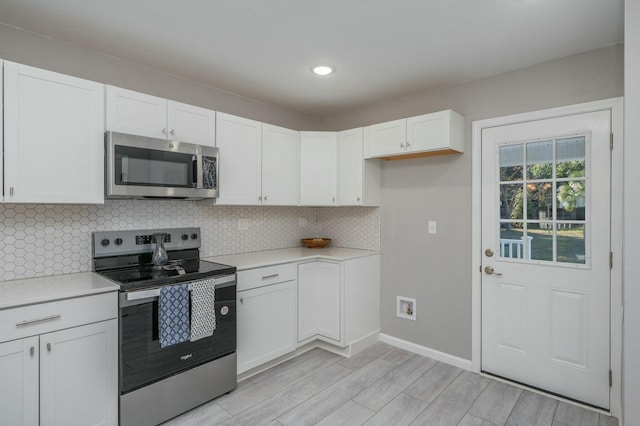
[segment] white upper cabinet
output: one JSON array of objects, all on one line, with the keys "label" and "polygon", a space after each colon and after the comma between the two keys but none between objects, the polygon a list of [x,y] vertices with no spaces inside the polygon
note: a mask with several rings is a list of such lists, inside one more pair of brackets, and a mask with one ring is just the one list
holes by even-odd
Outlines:
[{"label": "white upper cabinet", "polygon": [[364,160],[363,153],[363,128],[357,128],[337,133],[338,200],[338,206],[361,205],[378,206],[380,202],[380,165],[378,161]]},{"label": "white upper cabinet", "polygon": [[299,172],[300,132],[222,113],[217,113],[216,145],[220,148],[220,195],[214,203],[224,205],[299,205]]},{"label": "white upper cabinet", "polygon": [[117,132],[164,139],[173,139],[185,142],[210,146],[215,146],[215,112],[211,110],[177,102],[138,92],[112,86],[107,86],[106,93],[107,100],[106,129]]},{"label": "white upper cabinet", "polygon": [[337,132],[301,132],[300,187],[300,199],[301,205],[320,206],[336,205],[337,179]]},{"label": "white upper cabinet", "polygon": [[104,203],[104,85],[94,82],[10,62],[4,62],[4,201],[15,203]]},{"label": "white upper cabinet", "polygon": [[170,139],[208,146],[215,146],[215,127],[216,119],[214,111],[199,107],[169,100],[167,112],[167,125]]},{"label": "white upper cabinet", "polygon": [[367,139],[367,145],[366,158],[379,157],[377,156],[391,155],[400,152],[404,152],[406,145],[407,126],[406,119],[401,119],[388,122],[372,125],[365,128]]},{"label": "white upper cabinet", "polygon": [[220,192],[215,204],[244,205],[260,205],[262,200],[261,177],[262,171],[261,167],[262,149],[262,123],[256,121],[217,112],[216,137],[216,144],[219,148],[219,180]]},{"label": "white upper cabinet", "polygon": [[299,190],[300,176],[299,172],[300,152],[300,132],[267,124],[262,124],[262,205],[299,205]]},{"label": "white upper cabinet", "polygon": [[166,138],[168,133],[167,126],[167,100],[165,99],[117,87],[111,86],[106,86],[106,129],[112,131],[143,136],[159,138]]},{"label": "white upper cabinet", "polygon": [[464,149],[464,118],[452,110],[448,110],[369,126],[365,130],[365,158],[398,159],[457,153],[462,153]]}]

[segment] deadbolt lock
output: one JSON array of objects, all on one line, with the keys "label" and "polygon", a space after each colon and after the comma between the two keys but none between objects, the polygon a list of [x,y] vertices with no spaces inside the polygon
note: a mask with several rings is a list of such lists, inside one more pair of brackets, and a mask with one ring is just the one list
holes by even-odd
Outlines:
[{"label": "deadbolt lock", "polygon": [[491,249],[486,249],[485,252],[484,252],[487,257],[493,257],[494,253],[495,252]]}]

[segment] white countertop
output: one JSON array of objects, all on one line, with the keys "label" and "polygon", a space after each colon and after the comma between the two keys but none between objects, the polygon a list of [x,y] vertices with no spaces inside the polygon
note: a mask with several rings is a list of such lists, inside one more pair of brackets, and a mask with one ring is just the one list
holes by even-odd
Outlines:
[{"label": "white countertop", "polygon": [[33,304],[109,292],[118,291],[119,285],[97,274],[90,272],[77,273],[6,281],[0,282],[0,309],[4,309]]},{"label": "white countertop", "polygon": [[328,247],[317,249],[310,249],[302,247],[271,250],[202,258],[205,260],[228,265],[235,266],[238,271],[279,264],[313,260],[321,260],[342,261],[379,254],[379,251],[364,250],[336,247]]}]

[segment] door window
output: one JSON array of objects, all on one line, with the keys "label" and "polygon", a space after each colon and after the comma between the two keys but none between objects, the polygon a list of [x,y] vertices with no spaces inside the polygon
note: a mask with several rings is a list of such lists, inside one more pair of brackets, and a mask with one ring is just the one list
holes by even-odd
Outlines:
[{"label": "door window", "polygon": [[515,259],[519,261],[546,262],[589,266],[587,225],[589,216],[588,195],[588,134],[575,136],[523,142],[501,144],[498,148],[499,180],[497,187],[499,194],[499,236],[500,257],[504,259]]}]

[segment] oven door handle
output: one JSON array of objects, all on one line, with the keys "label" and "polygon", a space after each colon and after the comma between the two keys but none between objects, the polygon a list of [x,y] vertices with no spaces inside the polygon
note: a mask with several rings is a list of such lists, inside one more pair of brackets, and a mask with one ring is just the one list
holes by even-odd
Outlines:
[{"label": "oven door handle", "polygon": [[[126,293],[126,300],[129,301],[152,298],[160,296],[160,288],[152,288],[154,289],[136,291],[132,292]],[[235,274],[214,278],[212,279],[215,287],[220,287],[218,286],[227,287],[222,284],[233,283],[236,279]],[[203,280],[197,280],[200,281],[205,281]]]}]

